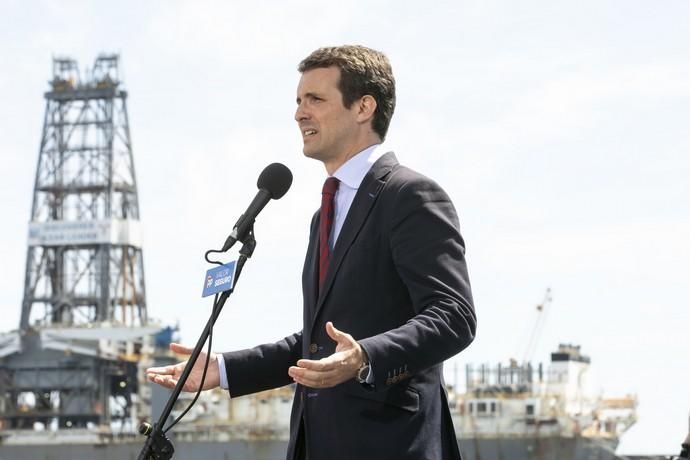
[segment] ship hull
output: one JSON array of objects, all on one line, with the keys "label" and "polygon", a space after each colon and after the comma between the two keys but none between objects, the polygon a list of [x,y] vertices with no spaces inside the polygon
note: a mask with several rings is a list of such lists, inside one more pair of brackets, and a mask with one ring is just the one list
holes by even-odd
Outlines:
[{"label": "ship hull", "polygon": [[[529,439],[525,438],[513,439],[500,438],[462,439],[459,443],[464,460],[613,460],[619,458],[614,455],[616,444],[613,440],[594,440],[586,438],[570,438],[548,437]],[[126,442],[109,444],[37,445],[10,445],[0,446],[0,460],[87,460],[136,460],[143,444]],[[176,452],[174,458],[186,459],[191,458],[234,460],[282,460],[285,455],[287,442],[279,440],[234,440],[225,442],[207,441],[175,443]]]},{"label": "ship hull", "polygon": [[464,460],[614,460],[620,458],[615,456],[616,440],[604,439],[549,437],[531,438],[521,437],[519,438],[498,438],[462,439],[459,443],[461,452]]},{"label": "ship hull", "polygon": [[[0,446],[0,460],[137,460],[144,442],[138,444],[132,443],[101,445],[45,445]],[[176,443],[174,459],[193,459],[244,460],[284,460],[287,446],[286,441],[272,441],[268,440],[254,441],[246,441],[237,440],[225,442],[204,442]]]}]

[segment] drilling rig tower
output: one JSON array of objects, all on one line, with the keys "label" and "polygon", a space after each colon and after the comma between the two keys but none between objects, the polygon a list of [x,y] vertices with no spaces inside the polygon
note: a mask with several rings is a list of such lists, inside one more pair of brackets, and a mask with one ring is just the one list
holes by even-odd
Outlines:
[{"label": "drilling rig tower", "polygon": [[141,375],[140,362],[151,342],[150,335],[159,329],[148,323],[147,316],[138,196],[126,103],[127,95],[120,79],[119,56],[101,54],[82,76],[75,59],[54,57],[49,91],[45,93],[45,115],[36,171],[29,226],[25,278],[19,330],[0,335],[0,423],[4,429],[62,429],[131,424],[139,409],[138,389]]}]

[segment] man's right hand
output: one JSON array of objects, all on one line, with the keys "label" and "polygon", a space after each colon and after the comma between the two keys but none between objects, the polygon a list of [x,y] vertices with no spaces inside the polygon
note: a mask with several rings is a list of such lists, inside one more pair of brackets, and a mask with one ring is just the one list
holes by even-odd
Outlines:
[{"label": "man's right hand", "polygon": [[[188,361],[185,361],[178,364],[160,367],[153,367],[146,370],[147,379],[150,381],[171,389],[175,387]],[[201,352],[198,357],[188,378],[182,390],[188,392],[194,392],[198,391],[200,385],[206,359],[206,352]],[[220,385],[220,374],[216,354],[211,353],[204,383],[203,390],[207,390],[215,388]],[[190,355],[194,349],[175,343],[170,343],[170,350],[177,354]]]}]

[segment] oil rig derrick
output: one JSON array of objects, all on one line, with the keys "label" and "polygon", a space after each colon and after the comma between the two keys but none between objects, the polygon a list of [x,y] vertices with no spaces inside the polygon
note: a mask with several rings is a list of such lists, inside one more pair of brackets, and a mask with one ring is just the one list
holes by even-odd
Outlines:
[{"label": "oil rig derrick", "polygon": [[138,409],[137,394],[141,372],[138,365],[150,344],[150,335],[159,329],[150,325],[147,316],[138,198],[126,103],[127,95],[120,80],[118,55],[101,54],[83,77],[74,58],[54,58],[50,89],[45,94],[45,118],[40,144],[29,227],[24,288],[19,330],[0,334],[0,425],[5,429],[45,429],[84,428],[132,422]]}]

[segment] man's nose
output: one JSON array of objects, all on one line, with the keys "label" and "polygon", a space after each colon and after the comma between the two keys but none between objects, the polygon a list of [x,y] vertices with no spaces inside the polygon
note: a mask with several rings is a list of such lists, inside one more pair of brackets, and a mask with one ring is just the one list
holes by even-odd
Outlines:
[{"label": "man's nose", "polygon": [[298,122],[303,120],[308,119],[308,115],[304,108],[302,104],[298,104],[298,105],[295,112],[294,119]]}]

